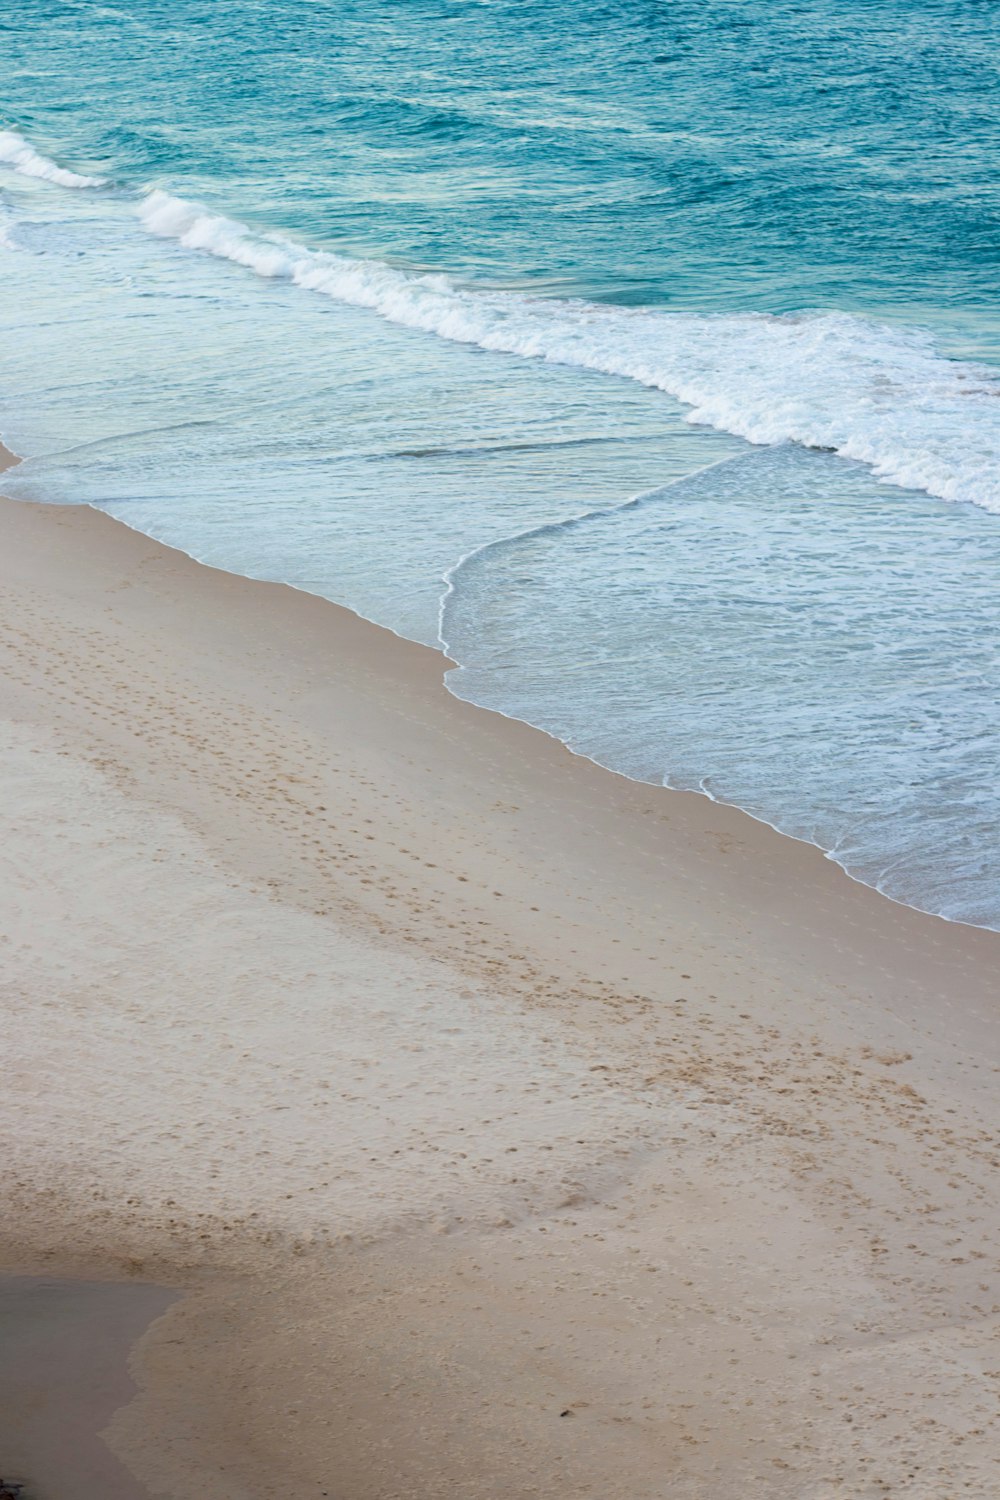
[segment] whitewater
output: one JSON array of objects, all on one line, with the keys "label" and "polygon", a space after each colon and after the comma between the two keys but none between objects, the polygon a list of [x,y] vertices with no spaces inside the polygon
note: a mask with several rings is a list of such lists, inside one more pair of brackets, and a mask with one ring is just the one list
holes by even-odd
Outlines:
[{"label": "whitewater", "polygon": [[[669,394],[690,408],[686,420],[712,426],[762,446],[789,441],[866,463],[879,479],[952,501],[973,503],[1000,514],[1000,377],[988,366],[943,358],[925,330],[899,328],[838,312],[693,316],[540,298],[459,286],[445,274],[412,275],[388,265],[310,249],[282,236],[254,234],[247,225],[155,188],[139,199],[137,215],[148,231],[244,267],[264,278],[285,278],[296,286],[354,306],[369,308],[395,323],[457,342],[631,379]],[[0,132],[0,159],[22,173],[72,188],[104,188],[108,180],[68,170],[45,157],[14,131]]]},{"label": "whitewater", "polygon": [[104,179],[74,172],[60,166],[39,152],[16,131],[0,130],[0,161],[5,162],[26,176],[40,178],[68,188],[94,188],[104,185]]},{"label": "whitewater", "polygon": [[250,269],[262,277],[285,278],[304,289],[374,311],[400,325],[480,347],[632,379],[673,396],[689,407],[688,421],[714,426],[757,444],[795,442],[869,464],[878,478],[953,501],[969,502],[1000,513],[1000,380],[989,368],[941,358],[927,332],[886,326],[838,312],[696,316],[553,301],[459,287],[445,275],[411,276],[388,266],[310,250],[281,238],[254,236],[246,226],[160,191],[152,191],[139,207],[140,220],[153,232]]}]

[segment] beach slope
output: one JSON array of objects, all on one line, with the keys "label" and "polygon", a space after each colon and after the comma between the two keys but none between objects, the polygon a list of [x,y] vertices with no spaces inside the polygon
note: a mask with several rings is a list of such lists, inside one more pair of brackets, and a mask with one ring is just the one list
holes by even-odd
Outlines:
[{"label": "beach slope", "polygon": [[861,887],[816,851],[707,800],[633,784],[577,758],[540,733],[453,700],[442,687],[443,659],[311,596],[214,572],[88,509],[3,503],[0,578],[3,1014],[5,1076],[3,1270],[151,1283],[182,1290],[132,1358],[139,1394],[113,1417],[105,1440],[150,1495],[407,1497],[600,1496],[602,1500],[990,1496],[998,1487],[997,982],[1000,936],[919,915]]}]

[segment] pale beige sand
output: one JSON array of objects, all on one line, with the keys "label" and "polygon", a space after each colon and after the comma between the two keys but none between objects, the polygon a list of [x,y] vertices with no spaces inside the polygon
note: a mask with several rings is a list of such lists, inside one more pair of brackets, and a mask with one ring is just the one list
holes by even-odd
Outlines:
[{"label": "pale beige sand", "polygon": [[633,785],[574,758],[543,735],[454,701],[441,689],[441,659],[303,594],[210,571],[92,511],[2,504],[0,557],[5,1101],[3,1263],[12,1269],[153,1279],[190,1288],[145,1339],[134,1367],[141,1394],[113,1419],[109,1441],[151,1494],[226,1500],[272,1496],[726,1500],[986,1496],[1000,1494],[1000,1268],[997,1249],[998,937],[914,914],[857,885],[815,851],[702,799]]}]

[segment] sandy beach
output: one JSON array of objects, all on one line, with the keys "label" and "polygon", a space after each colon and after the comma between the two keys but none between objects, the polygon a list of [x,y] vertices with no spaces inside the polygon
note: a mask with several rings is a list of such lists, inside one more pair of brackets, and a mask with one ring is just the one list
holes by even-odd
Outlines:
[{"label": "sandy beach", "polygon": [[[0,1269],[12,1274],[158,1286],[178,1294],[128,1326],[134,1396],[86,1419],[143,1494],[189,1500],[597,1497],[601,1500],[940,1500],[1000,1493],[1000,1271],[997,1232],[1000,935],[920,915],[857,884],[816,850],[703,798],[636,785],[577,758],[541,733],[458,702],[442,688],[443,660],[315,597],[210,570],[92,510],[1,502],[2,648],[4,1192]],[[61,1491],[39,1472],[30,1500],[105,1500],[97,1486]]]}]

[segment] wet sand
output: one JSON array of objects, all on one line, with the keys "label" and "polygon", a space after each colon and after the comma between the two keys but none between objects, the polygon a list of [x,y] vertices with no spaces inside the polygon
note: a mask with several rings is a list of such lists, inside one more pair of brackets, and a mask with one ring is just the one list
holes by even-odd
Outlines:
[{"label": "wet sand", "polygon": [[185,1290],[144,1340],[133,1370],[139,1390],[108,1426],[109,1445],[152,1495],[416,1497],[601,1496],[603,1500],[839,1500],[904,1493],[910,1500],[997,1494],[1000,1297],[997,1222],[1000,937],[916,914],[856,884],[816,851],[703,799],[635,785],[575,758],[544,735],[452,700],[441,687],[442,660],[316,598],[212,571],[89,510],[0,503],[1,765],[6,827],[0,857],[7,1077],[1,1265],[27,1273],[167,1283]]},{"label": "wet sand", "polygon": [[0,1278],[0,1476],[4,1481],[21,1480],[31,1500],[69,1500],[73,1497],[91,1497],[95,1500],[147,1500],[147,1494],[99,1437],[112,1415],[131,1400],[135,1388],[128,1372],[131,1350],[177,1297],[169,1291],[144,1285],[65,1281],[42,1278],[4,1276]]}]

